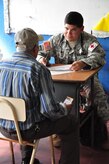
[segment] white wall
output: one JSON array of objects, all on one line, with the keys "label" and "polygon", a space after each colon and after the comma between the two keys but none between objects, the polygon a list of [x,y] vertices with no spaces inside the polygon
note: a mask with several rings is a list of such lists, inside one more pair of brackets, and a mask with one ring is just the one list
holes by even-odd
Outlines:
[{"label": "white wall", "polygon": [[87,32],[91,32],[92,27],[105,15],[109,12],[109,0],[14,0],[10,0],[10,15],[11,21],[10,25],[11,25],[13,31],[17,31],[19,29],[26,26],[31,27],[39,33],[44,34],[53,34],[58,32],[62,32],[63,28],[63,24],[65,15],[70,11],[76,11],[80,12],[83,16],[85,21],[84,20],[85,29]]}]

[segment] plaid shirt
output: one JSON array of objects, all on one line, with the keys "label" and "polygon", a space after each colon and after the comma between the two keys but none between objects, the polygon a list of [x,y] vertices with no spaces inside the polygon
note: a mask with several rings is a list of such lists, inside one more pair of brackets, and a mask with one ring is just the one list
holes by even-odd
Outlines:
[{"label": "plaid shirt", "polygon": [[[52,119],[50,120],[55,120],[64,116],[67,115],[67,111],[63,106],[63,104],[59,104],[55,99],[53,84],[49,70],[44,66],[37,62],[35,58],[29,54],[21,53],[22,52],[18,52],[14,54],[13,54],[12,58],[7,60],[0,61],[0,95],[5,96],[15,97],[22,98],[25,100],[26,104],[26,121],[22,123],[22,122],[19,123],[20,127],[21,130],[25,130],[30,128],[35,122],[39,122],[47,118]],[[11,129],[14,130],[15,128],[13,121],[11,121],[0,119],[0,126],[1,126],[7,129]]]}]

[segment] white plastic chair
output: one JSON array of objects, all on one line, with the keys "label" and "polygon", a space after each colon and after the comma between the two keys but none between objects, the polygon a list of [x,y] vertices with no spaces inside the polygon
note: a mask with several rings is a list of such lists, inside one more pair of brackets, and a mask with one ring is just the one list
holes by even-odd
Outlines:
[{"label": "white plastic chair", "polygon": [[[35,154],[37,150],[39,141],[39,138],[38,140],[34,140],[34,143],[31,143],[27,141],[25,141],[22,139],[18,123],[18,121],[20,121],[24,122],[26,119],[26,114],[25,101],[22,99],[18,98],[14,98],[10,97],[0,96],[0,119],[2,119],[13,120],[15,124],[17,136],[18,136],[18,140],[16,140],[10,139],[1,134],[1,131],[0,134],[0,140],[2,140],[9,141],[11,153],[12,163],[15,164],[14,151],[13,146],[13,142],[19,143],[21,145],[29,145],[33,147],[32,156],[31,154],[30,164],[33,164],[34,162]],[[51,149],[51,163],[54,164],[55,164],[55,161],[54,150],[52,136],[48,136],[50,137]]]}]

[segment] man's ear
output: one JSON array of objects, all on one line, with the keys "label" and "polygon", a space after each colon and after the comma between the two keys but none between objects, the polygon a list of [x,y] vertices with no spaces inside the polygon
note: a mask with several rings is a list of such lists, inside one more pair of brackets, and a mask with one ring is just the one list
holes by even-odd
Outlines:
[{"label": "man's ear", "polygon": [[84,26],[82,26],[81,29],[82,32],[84,30]]},{"label": "man's ear", "polygon": [[39,51],[39,47],[37,46],[35,46],[34,51],[35,56],[37,57],[38,51]]}]

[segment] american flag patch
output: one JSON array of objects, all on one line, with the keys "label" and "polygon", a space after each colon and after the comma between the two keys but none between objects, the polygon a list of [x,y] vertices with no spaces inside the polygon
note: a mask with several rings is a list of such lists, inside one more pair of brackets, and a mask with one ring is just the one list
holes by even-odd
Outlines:
[{"label": "american flag patch", "polygon": [[44,51],[50,51],[51,49],[50,41],[46,41],[43,43],[44,49]]}]

